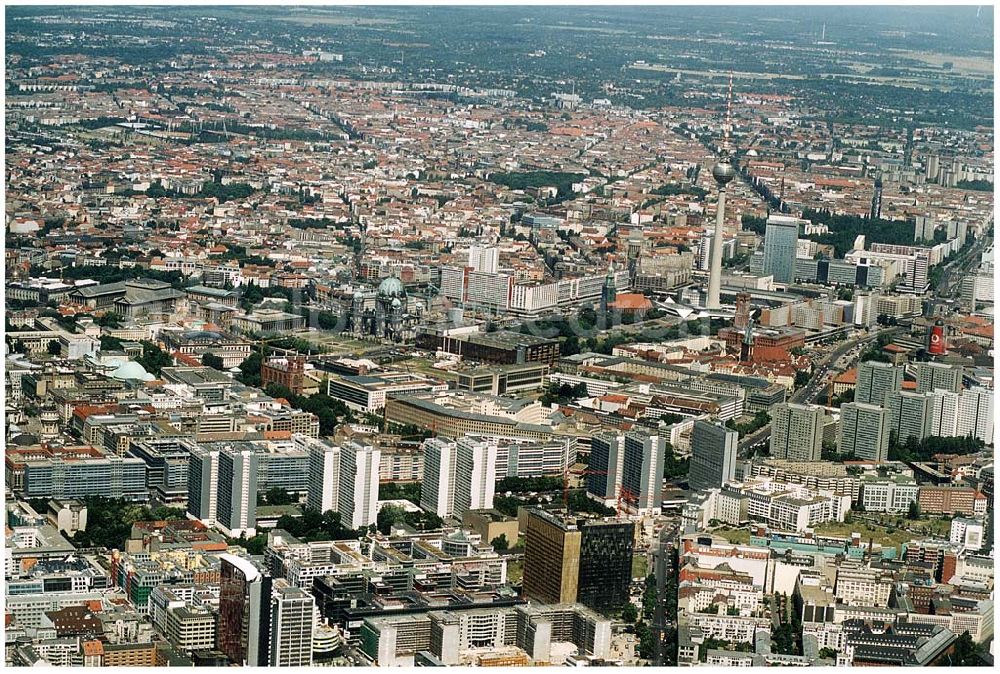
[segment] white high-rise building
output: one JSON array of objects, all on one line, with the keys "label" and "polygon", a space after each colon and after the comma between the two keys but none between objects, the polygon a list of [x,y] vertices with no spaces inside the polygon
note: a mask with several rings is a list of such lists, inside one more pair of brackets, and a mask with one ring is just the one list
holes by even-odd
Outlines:
[{"label": "white high-rise building", "polygon": [[963,391],[960,395],[958,418],[956,431],[958,436],[966,436],[971,435],[981,440],[988,445],[993,445],[995,419],[994,418],[993,391],[983,387],[974,387]]},{"label": "white high-rise building", "polygon": [[336,511],[339,507],[341,448],[316,439],[309,447],[309,470],[307,498],[307,506],[322,513],[332,510]]},{"label": "white high-rise building", "polygon": [[931,362],[916,363],[916,371],[917,393],[923,393],[938,390],[957,392],[961,391],[962,385],[964,368],[960,365]]},{"label": "white high-rise building", "polygon": [[259,456],[252,450],[227,450],[219,451],[218,460],[218,474],[216,523],[222,532],[231,537],[238,537],[245,534],[248,538],[256,535],[256,516],[257,486],[259,471]]},{"label": "white high-rise building", "polygon": [[857,458],[884,462],[888,457],[888,415],[882,407],[863,403],[848,403],[842,405],[838,441],[838,448],[841,453],[852,454]]},{"label": "white high-rise building", "polygon": [[780,403],[772,407],[772,430],[770,442],[770,455],[775,458],[802,461],[817,461],[821,459],[824,411],[819,406],[790,403]]},{"label": "white high-rise building", "polygon": [[654,515],[660,513],[662,498],[662,486],[666,447],[664,438],[655,434],[651,435],[643,432],[630,432],[625,434],[621,481],[625,502],[632,511],[640,515]]},{"label": "white high-rise building", "polygon": [[894,433],[899,443],[903,444],[911,437],[918,441],[929,435],[929,431],[931,412],[931,399],[928,395],[905,391],[896,391],[889,394],[886,399],[886,408],[889,414],[889,430]]},{"label": "white high-rise building", "polygon": [[475,245],[470,247],[468,257],[468,266],[475,271],[491,274],[497,273],[499,260],[499,248],[492,246],[483,246]]},{"label": "white high-rise building", "polygon": [[356,529],[368,526],[376,521],[379,479],[379,466],[381,451],[370,445],[362,445],[352,441],[344,444],[341,449],[339,504],[338,510],[345,526]]},{"label": "white high-rise building", "polygon": [[456,516],[460,518],[466,511],[492,508],[495,490],[498,447],[496,438],[464,437],[455,442],[434,438],[424,441],[424,478],[421,491],[421,507],[442,517]]},{"label": "white high-rise building", "polygon": [[278,579],[273,582],[272,589],[270,624],[270,635],[271,639],[269,665],[277,667],[296,666],[308,666],[312,665],[313,631],[316,621],[316,608],[313,596],[301,588],[291,586],[283,579]]},{"label": "white high-rise building", "polygon": [[455,443],[436,438],[429,438],[423,442],[424,460],[424,471],[421,492],[420,507],[441,517],[450,517],[453,513],[455,494],[455,460],[456,448]]},{"label": "white high-rise building", "polygon": [[955,437],[958,433],[958,423],[960,395],[954,392],[939,389],[925,394],[931,399],[928,435],[944,437]]},{"label": "white high-rise building", "polygon": [[457,440],[455,455],[455,482],[453,514],[460,518],[467,510],[489,509],[493,507],[496,480],[497,442],[486,439],[465,437]]},{"label": "white high-rise building", "polygon": [[187,511],[188,515],[203,522],[207,526],[215,526],[217,514],[219,475],[218,470],[219,451],[206,449],[199,447],[192,452],[189,462],[188,471],[188,502]]},{"label": "white high-rise building", "polygon": [[890,392],[902,390],[903,368],[886,363],[874,361],[866,361],[859,364],[857,370],[857,378],[854,401],[860,403],[884,406],[886,398]]}]

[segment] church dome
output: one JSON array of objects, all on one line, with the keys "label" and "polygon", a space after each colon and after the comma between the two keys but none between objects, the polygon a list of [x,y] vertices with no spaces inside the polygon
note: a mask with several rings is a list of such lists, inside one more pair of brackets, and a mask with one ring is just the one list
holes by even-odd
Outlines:
[{"label": "church dome", "polygon": [[379,297],[387,298],[390,297],[405,297],[405,290],[403,284],[398,278],[392,277],[388,277],[382,281],[378,288],[377,293]]},{"label": "church dome", "polygon": [[156,378],[147,372],[142,365],[134,361],[128,361],[121,364],[117,369],[112,372],[110,376],[117,380],[149,381]]}]

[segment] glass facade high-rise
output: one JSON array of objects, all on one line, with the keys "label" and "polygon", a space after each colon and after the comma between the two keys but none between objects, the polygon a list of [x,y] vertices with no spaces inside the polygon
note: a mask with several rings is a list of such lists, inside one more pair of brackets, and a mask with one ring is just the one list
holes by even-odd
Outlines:
[{"label": "glass facade high-rise", "polygon": [[738,445],[738,432],[718,424],[699,419],[694,422],[691,435],[691,455],[689,467],[689,487],[693,490],[703,490],[720,487],[725,483],[734,480]]},{"label": "glass facade high-rise", "polygon": [[269,663],[271,578],[263,574],[247,559],[226,553],[221,555],[219,608],[218,649],[236,665],[265,666]]},{"label": "glass facade high-rise", "polygon": [[621,608],[629,601],[629,588],[632,577],[632,565],[635,537],[635,526],[630,522],[589,522],[583,524],[580,550],[577,601],[595,610],[606,611]]},{"label": "glass facade high-rise", "polygon": [[592,438],[588,466],[589,473],[586,477],[587,492],[591,496],[603,501],[606,505],[617,500],[621,482],[621,474],[623,459],[623,436],[612,433],[599,433]]},{"label": "glass facade high-rise", "polygon": [[794,280],[796,253],[799,231],[799,222],[797,218],[771,215],[768,220],[765,231],[763,251],[763,274],[772,275],[776,283],[792,283]]}]

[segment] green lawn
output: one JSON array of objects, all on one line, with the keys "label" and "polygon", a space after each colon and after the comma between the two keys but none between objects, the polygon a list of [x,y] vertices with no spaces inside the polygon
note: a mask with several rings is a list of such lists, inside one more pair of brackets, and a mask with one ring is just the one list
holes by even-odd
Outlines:
[{"label": "green lawn", "polygon": [[644,551],[639,551],[634,554],[632,562],[632,578],[645,578],[648,574],[649,561],[648,554]]},{"label": "green lawn", "polygon": [[815,527],[816,534],[821,536],[825,535],[846,538],[850,538],[852,533],[859,533],[864,543],[871,539],[873,543],[886,547],[893,547],[898,551],[901,545],[922,536],[912,530],[912,525],[918,523],[906,522],[904,528],[888,527],[868,524],[867,522],[857,520],[850,524],[839,522],[833,522],[821,524]]},{"label": "green lawn", "polygon": [[523,575],[523,565],[524,567],[523,559],[515,559],[508,561],[507,569],[507,580],[508,584],[513,585],[519,584],[521,582]]},{"label": "green lawn", "polygon": [[751,535],[749,531],[745,529],[733,529],[726,527],[714,530],[712,533],[726,539],[731,544],[745,544],[749,543]]}]

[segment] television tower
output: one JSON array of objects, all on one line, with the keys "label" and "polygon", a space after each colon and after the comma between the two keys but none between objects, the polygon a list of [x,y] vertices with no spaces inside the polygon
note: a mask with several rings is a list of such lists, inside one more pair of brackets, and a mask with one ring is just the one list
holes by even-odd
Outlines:
[{"label": "television tower", "polygon": [[723,145],[717,161],[712,170],[712,174],[719,187],[718,203],[715,228],[712,242],[710,260],[710,272],[706,308],[710,310],[717,310],[721,308],[720,297],[723,244],[722,240],[724,227],[726,192],[726,185],[734,179],[736,171],[730,156],[730,141],[732,94],[732,72],[730,72]]}]

